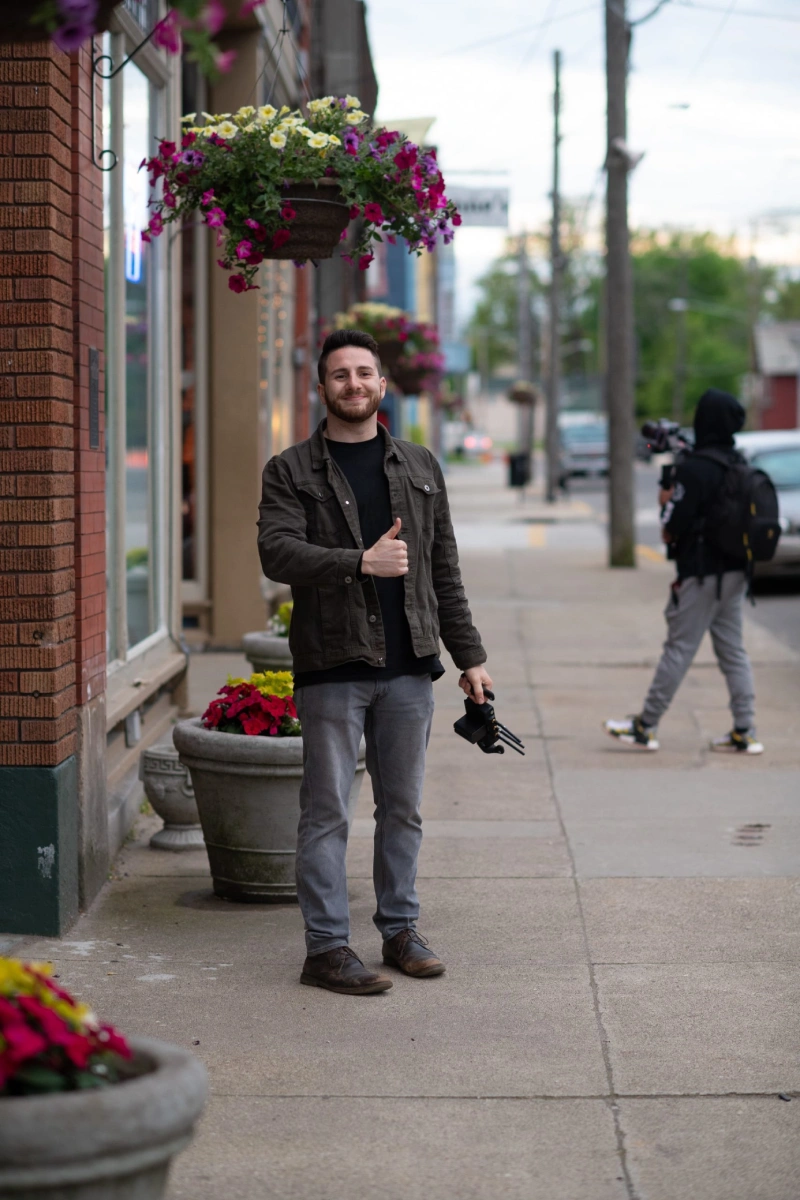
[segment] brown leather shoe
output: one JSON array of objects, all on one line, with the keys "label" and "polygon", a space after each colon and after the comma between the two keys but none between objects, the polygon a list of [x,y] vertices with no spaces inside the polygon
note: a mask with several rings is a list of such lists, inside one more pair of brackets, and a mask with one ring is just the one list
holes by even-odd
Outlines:
[{"label": "brown leather shoe", "polygon": [[366,968],[353,950],[348,947],[338,947],[329,951],[306,958],[301,975],[301,984],[319,987],[341,994],[364,995],[378,993],[390,989],[393,985],[390,979]]},{"label": "brown leather shoe", "polygon": [[428,947],[427,941],[414,929],[407,929],[401,931],[391,939],[383,943],[383,962],[395,966],[408,975],[419,978],[441,975],[446,969],[444,964]]}]

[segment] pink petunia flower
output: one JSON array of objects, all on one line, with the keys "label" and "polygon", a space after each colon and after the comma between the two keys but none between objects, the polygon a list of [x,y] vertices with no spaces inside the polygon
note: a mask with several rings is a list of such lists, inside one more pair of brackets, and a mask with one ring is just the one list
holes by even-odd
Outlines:
[{"label": "pink petunia flower", "polygon": [[374,259],[374,255],[371,253],[359,256],[358,269],[363,271],[367,270]]},{"label": "pink petunia flower", "polygon": [[217,55],[215,62],[216,68],[222,73],[226,73],[229,71],[237,57],[237,52],[234,50],[228,50]]},{"label": "pink petunia flower", "polygon": [[364,207],[364,215],[367,220],[376,224],[382,224],[384,220],[384,216],[380,204],[373,202],[367,202]]},{"label": "pink petunia flower", "polygon": [[211,228],[224,226],[227,219],[226,213],[220,207],[216,206],[208,211],[206,215],[206,222]]},{"label": "pink petunia flower", "polygon": [[211,204],[214,198],[214,189],[212,188],[203,193],[201,199],[201,204],[205,207]]},{"label": "pink petunia flower", "polygon": [[243,261],[247,261],[253,250],[253,244],[248,240],[244,239],[237,245],[236,252],[237,258]]},{"label": "pink petunia flower", "polygon": [[179,16],[175,9],[171,9],[164,18],[155,27],[152,40],[154,45],[164,50],[170,54],[179,54],[182,48],[181,35],[181,26]]}]

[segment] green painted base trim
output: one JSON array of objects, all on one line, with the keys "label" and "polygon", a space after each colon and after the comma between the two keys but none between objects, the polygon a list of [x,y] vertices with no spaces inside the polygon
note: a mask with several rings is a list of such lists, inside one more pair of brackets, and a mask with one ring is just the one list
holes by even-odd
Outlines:
[{"label": "green painted base trim", "polygon": [[76,759],[71,757],[57,767],[0,767],[0,930],[6,933],[59,936],[68,930],[78,916],[78,806]]}]

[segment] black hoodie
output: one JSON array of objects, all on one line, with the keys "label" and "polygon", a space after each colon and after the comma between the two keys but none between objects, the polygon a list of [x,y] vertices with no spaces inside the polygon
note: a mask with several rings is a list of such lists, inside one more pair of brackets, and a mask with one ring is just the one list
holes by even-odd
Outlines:
[{"label": "black hoodie", "polygon": [[706,543],[704,536],[705,517],[723,482],[725,469],[721,464],[706,458],[696,452],[708,449],[725,452],[731,462],[741,461],[741,455],[734,449],[734,434],[742,428],[745,418],[744,408],[733,395],[716,389],[709,389],[700,397],[694,417],[695,451],[677,464],[675,488],[672,500],[666,505],[662,517],[662,523],[676,545],[676,562],[679,580],[693,576],[716,575],[729,570],[742,570],[741,562],[716,553]]}]

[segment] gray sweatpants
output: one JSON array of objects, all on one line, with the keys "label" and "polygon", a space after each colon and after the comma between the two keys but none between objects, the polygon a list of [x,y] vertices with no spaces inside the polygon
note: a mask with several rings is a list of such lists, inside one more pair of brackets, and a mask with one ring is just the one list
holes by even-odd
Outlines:
[{"label": "gray sweatpants", "polygon": [[294,696],[303,730],[304,774],[301,789],[296,866],[299,904],[304,918],[307,951],[309,956],[348,944],[350,932],[345,858],[348,838],[348,799],[355,773],[360,740],[366,736],[366,768],[371,777],[375,807],[373,875],[377,906],[373,921],[385,940],[416,924],[420,911],[415,885],[418,853],[423,834],[420,811],[426,753],[434,706],[431,676],[404,675],[387,680],[319,683],[301,687]]},{"label": "gray sweatpants", "polygon": [[668,632],[662,655],[643,707],[641,718],[644,724],[655,727],[667,709],[690,666],[706,631],[710,633],[715,654],[726,680],[735,727],[751,729],[755,722],[753,677],[750,662],[743,644],[742,613],[746,584],[744,572],[723,573],[718,596],[717,576],[707,576],[702,583],[694,576],[672,586],[665,611]]}]

